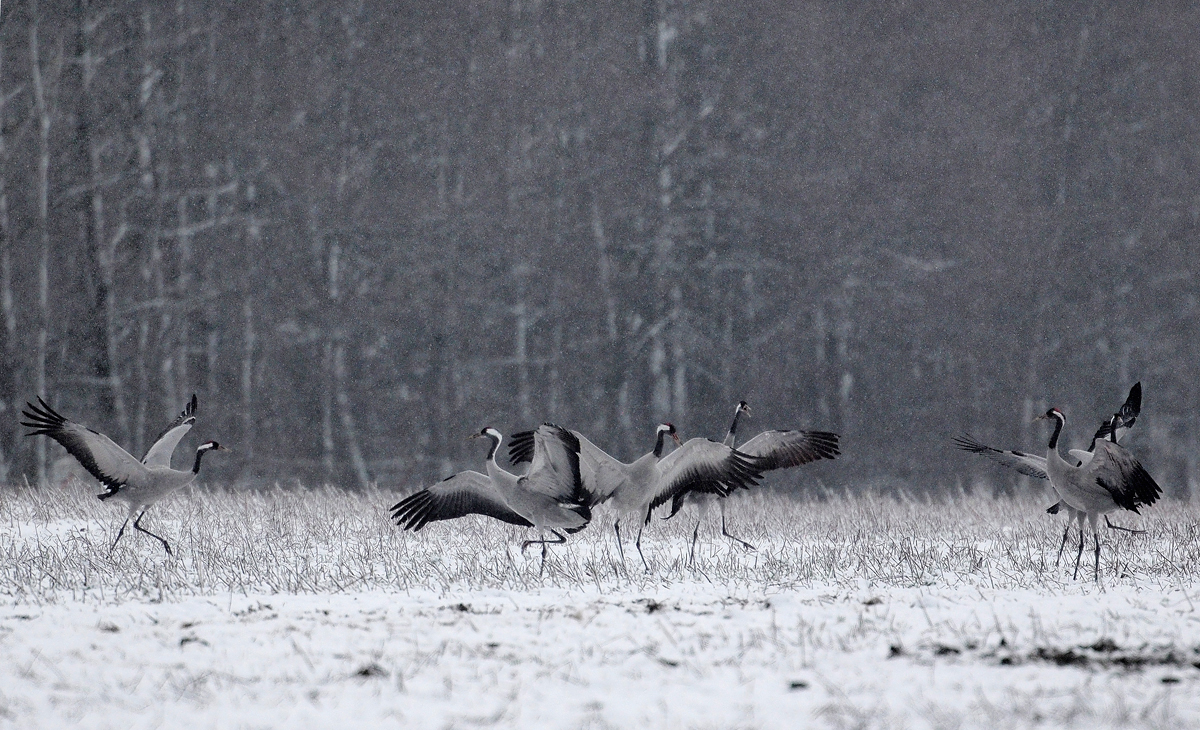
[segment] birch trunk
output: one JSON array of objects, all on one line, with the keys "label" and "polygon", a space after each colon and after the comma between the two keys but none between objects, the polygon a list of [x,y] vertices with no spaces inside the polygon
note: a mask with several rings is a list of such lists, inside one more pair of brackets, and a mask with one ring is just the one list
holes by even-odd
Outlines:
[{"label": "birch trunk", "polygon": [[167,391],[168,408],[177,408],[176,401],[185,398],[184,394],[190,391],[189,363],[191,346],[190,339],[190,314],[189,310],[193,276],[193,236],[189,214],[189,194],[183,193],[177,202],[177,219],[179,227],[179,234],[177,238],[179,269],[176,285],[176,301],[180,305],[174,332],[176,339],[173,358],[177,364],[175,369],[176,375]]},{"label": "birch trunk", "polygon": [[[12,283],[12,244],[7,191],[7,174],[9,170],[9,153],[7,133],[7,103],[11,96],[4,88],[3,62],[5,57],[4,36],[0,33],[0,315],[3,319],[3,327],[0,331],[4,340],[0,350],[0,406],[17,411],[16,382],[16,321]],[[15,429],[9,418],[8,422],[0,426],[0,487],[7,486],[15,458]]]},{"label": "birch trunk", "polygon": [[255,436],[254,365],[257,343],[257,333],[255,327],[255,302],[253,294],[256,280],[254,265],[260,249],[261,231],[259,222],[253,210],[255,199],[255,188],[251,185],[247,191],[247,202],[252,209],[248,214],[245,277],[243,285],[242,322],[243,336],[241,370],[241,389],[242,449],[245,466],[243,472],[247,477],[253,461]]},{"label": "birch trunk", "polygon": [[[49,259],[50,255],[49,204],[50,134],[52,123],[53,111],[48,101],[38,37],[39,29],[38,7],[35,3],[32,10],[33,18],[30,31],[31,80],[33,87],[36,119],[38,123],[38,150],[37,225],[39,233],[40,247],[38,261],[38,327],[36,339],[34,367],[34,391],[41,397],[47,397],[47,356],[49,325]],[[47,474],[46,451],[46,439],[38,437],[35,441],[35,472],[37,485],[44,485]]]},{"label": "birch trunk", "polygon": [[77,6],[79,12],[77,38],[77,51],[82,69],[82,92],[79,97],[78,142],[89,166],[90,182],[85,193],[88,222],[88,244],[92,249],[100,277],[99,305],[103,318],[105,348],[96,373],[97,377],[105,382],[110,392],[112,415],[116,423],[119,443],[129,444],[130,432],[123,386],[118,370],[119,354],[116,290],[116,251],[128,228],[123,220],[112,236],[108,235],[102,169],[102,150],[94,135],[93,86],[100,62],[93,50],[91,35],[97,25],[95,20],[88,17],[81,1]]},{"label": "birch trunk", "polygon": [[360,445],[350,399],[346,386],[345,345],[340,334],[334,344],[333,357],[333,371],[337,405],[353,470],[360,488],[367,489],[370,485],[370,477]]}]

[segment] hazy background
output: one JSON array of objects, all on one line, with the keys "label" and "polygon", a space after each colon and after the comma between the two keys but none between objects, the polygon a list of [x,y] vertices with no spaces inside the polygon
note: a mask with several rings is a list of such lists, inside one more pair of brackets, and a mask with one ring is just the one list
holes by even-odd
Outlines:
[{"label": "hazy background", "polygon": [[1068,442],[1081,443],[1140,378],[1146,388],[1143,415],[1129,442],[1172,496],[1200,483],[1200,309],[1197,304],[1199,12],[1189,3],[923,2],[448,2],[7,0],[0,16],[0,482],[50,475],[59,446],[21,437],[17,410],[36,394],[139,454],[194,391],[202,409],[192,439],[215,438],[237,451],[205,462],[209,481],[418,485],[481,462],[485,451],[463,438],[487,424],[508,433],[548,419],[580,430],[627,460],[650,449],[656,422],[671,419],[686,436],[723,434],[738,398],[754,407],[753,428],[811,427],[841,432],[844,458],[792,472],[777,483],[809,487],[1019,488],[1016,475],[950,447],[949,436],[967,431],[994,445],[1042,450],[1047,429],[1027,422],[1052,404],[1068,413]]}]

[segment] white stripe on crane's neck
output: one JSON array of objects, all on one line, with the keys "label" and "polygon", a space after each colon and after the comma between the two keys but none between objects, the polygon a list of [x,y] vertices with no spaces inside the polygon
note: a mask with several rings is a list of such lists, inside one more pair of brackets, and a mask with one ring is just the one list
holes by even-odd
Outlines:
[{"label": "white stripe on crane's neck", "polygon": [[665,442],[665,437],[673,431],[674,427],[670,424],[660,424],[657,429],[656,440],[655,447],[653,453],[656,458],[662,458]]},{"label": "white stripe on crane's neck", "polygon": [[502,434],[497,430],[490,427],[484,428],[484,435],[491,439],[493,443],[490,451],[486,460],[495,461],[497,451],[498,451],[503,439]]},{"label": "white stripe on crane's neck", "polygon": [[1064,414],[1056,408],[1053,408],[1048,415],[1056,419],[1055,428],[1047,448],[1057,451],[1058,440],[1066,421]]}]

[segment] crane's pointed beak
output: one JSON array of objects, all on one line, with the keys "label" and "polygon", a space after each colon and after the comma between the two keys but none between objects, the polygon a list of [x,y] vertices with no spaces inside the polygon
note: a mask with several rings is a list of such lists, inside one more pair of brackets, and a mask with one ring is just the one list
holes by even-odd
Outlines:
[{"label": "crane's pointed beak", "polygon": [[672,433],[671,435],[673,439],[677,445],[682,446],[682,443],[680,438],[677,433]]},{"label": "crane's pointed beak", "polygon": [[467,438],[467,440],[470,440],[475,439],[481,437],[481,433],[471,433]]},{"label": "crane's pointed beak", "polygon": [[231,452],[234,451],[230,448],[226,447],[222,445],[218,445],[217,449],[215,450],[220,451]]}]

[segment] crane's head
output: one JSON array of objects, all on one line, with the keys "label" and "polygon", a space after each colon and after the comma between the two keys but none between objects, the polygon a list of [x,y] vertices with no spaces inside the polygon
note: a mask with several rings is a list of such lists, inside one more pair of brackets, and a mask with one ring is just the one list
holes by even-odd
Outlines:
[{"label": "crane's head", "polygon": [[664,422],[658,426],[657,433],[669,435],[678,445],[681,445],[681,441],[676,428],[671,422]]},{"label": "crane's head", "polygon": [[1047,419],[1057,419],[1065,424],[1066,419],[1064,414],[1057,408],[1052,408],[1044,414],[1034,419],[1035,421]]},{"label": "crane's head", "polygon": [[499,431],[494,428],[489,426],[482,429],[477,433],[471,434],[467,439],[472,439],[484,437],[493,439],[498,442],[502,440],[502,436]]},{"label": "crane's head", "polygon": [[744,414],[748,416],[751,415],[751,409],[746,401],[742,400],[738,404],[735,410],[735,414]]},{"label": "crane's head", "polygon": [[217,441],[210,440],[200,445],[197,449],[198,452],[215,451],[229,451],[231,450],[221,445]]},{"label": "crane's head", "polygon": [[499,431],[489,426],[482,429],[478,432],[468,437],[470,439],[485,437],[491,439],[492,443],[486,460],[493,460],[502,440],[502,436]]}]

